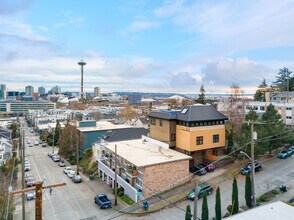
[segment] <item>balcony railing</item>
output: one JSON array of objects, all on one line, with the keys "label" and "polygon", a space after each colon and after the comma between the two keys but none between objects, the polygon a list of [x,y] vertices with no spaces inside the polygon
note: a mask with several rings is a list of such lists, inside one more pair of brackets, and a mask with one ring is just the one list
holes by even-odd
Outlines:
[{"label": "balcony railing", "polygon": [[127,169],[127,174],[132,177],[134,177],[138,176],[138,170],[136,169]]}]

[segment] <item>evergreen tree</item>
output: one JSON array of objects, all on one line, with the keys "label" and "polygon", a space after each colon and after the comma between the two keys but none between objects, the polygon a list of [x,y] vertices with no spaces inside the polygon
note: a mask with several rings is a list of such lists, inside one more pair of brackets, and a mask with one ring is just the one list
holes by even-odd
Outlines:
[{"label": "evergreen tree", "polygon": [[57,120],[55,129],[54,130],[54,145],[58,145],[59,143],[60,136],[61,128],[60,122]]},{"label": "evergreen tree", "polygon": [[201,85],[197,101],[196,102],[201,104],[205,104],[205,90],[203,85]]},{"label": "evergreen tree", "polygon": [[[207,196],[205,192],[203,194],[202,212],[201,219],[204,220],[209,220],[208,206],[207,201]],[[197,199],[196,197],[195,199]]]},{"label": "evergreen tree", "polygon": [[267,87],[267,84],[264,78],[263,79],[263,80],[256,91],[254,97],[254,101],[264,102],[265,100],[265,95],[263,91],[260,89],[263,89]]},{"label": "evergreen tree", "polygon": [[216,217],[215,218],[216,220],[220,220],[222,219],[221,208],[221,201],[220,192],[220,188],[218,187],[216,191],[216,200],[215,209],[215,213]]},{"label": "evergreen tree", "polygon": [[234,214],[238,213],[239,208],[238,193],[238,189],[236,177],[235,176],[233,181],[232,188],[232,214]]},{"label": "evergreen tree", "polygon": [[251,208],[252,206],[251,195],[252,197],[251,184],[251,179],[249,174],[246,175],[245,186],[245,198],[247,207]]},{"label": "evergreen tree", "polygon": [[190,205],[187,205],[186,209],[185,220],[191,220],[192,218],[191,209]]},{"label": "evergreen tree", "polygon": [[280,69],[278,73],[277,72],[276,81],[272,83],[277,86],[280,90],[281,91],[287,91],[287,87],[288,81],[289,80],[289,89],[291,92],[290,88],[293,88],[293,85],[290,85],[290,83],[294,82],[293,81],[291,76],[291,73],[293,72],[289,71],[289,69],[285,67],[281,69]]}]

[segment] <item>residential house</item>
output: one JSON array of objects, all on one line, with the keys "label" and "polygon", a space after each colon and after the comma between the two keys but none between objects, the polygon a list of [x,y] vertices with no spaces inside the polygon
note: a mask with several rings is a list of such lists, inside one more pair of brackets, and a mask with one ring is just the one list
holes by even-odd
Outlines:
[{"label": "residential house", "polygon": [[209,105],[194,104],[196,105],[186,105],[181,111],[167,110],[156,112],[152,112],[149,114],[150,126],[150,137],[166,143],[177,150],[186,154],[191,155],[193,159],[190,163],[198,163],[203,162],[203,158],[207,158],[214,154],[216,156],[222,153],[225,146],[225,122],[228,118]]},{"label": "residential house", "polygon": [[0,165],[2,165],[6,163],[6,161],[8,161],[12,156],[12,144],[9,140],[9,139],[1,137],[0,138]]},{"label": "residential house", "polygon": [[[189,170],[189,161],[191,157],[176,151],[169,148],[168,144],[163,143],[144,136],[140,139],[100,143],[95,146],[99,148],[98,161],[99,176],[108,184],[113,187],[115,183],[115,165],[117,168],[117,185],[124,188],[124,193],[137,203],[138,200],[138,195],[142,194],[143,197],[164,191],[182,183],[190,179]],[[115,157],[115,148],[117,148],[116,153]]]}]

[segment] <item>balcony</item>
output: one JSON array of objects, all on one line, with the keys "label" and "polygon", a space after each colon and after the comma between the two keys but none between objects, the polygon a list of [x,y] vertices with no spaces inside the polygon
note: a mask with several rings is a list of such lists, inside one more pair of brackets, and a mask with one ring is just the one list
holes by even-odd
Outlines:
[{"label": "balcony", "polygon": [[136,169],[127,169],[127,175],[131,177],[132,178],[134,178],[138,176],[138,170]]}]

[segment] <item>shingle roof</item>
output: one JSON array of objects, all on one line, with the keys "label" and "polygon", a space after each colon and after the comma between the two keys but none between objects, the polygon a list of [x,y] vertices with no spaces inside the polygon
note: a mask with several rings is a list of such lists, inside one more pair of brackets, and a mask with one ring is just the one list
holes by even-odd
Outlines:
[{"label": "shingle roof", "polygon": [[189,106],[185,106],[177,116],[177,119],[183,121],[199,121],[218,120],[227,120],[228,118],[224,115],[211,106],[207,105],[187,105]]},{"label": "shingle roof", "polygon": [[170,120],[191,121],[200,121],[221,120],[227,120],[228,118],[213,107],[209,105],[203,105],[198,104],[194,105],[188,105],[183,108],[180,112],[173,111],[169,111],[151,112],[148,117],[152,117]]},{"label": "shingle roof", "polygon": [[149,129],[132,127],[133,128],[128,128],[112,130],[113,131],[108,132],[104,138],[101,138],[108,142],[124,141],[127,140],[141,139],[142,135],[143,135],[147,136],[148,132],[148,130]]},{"label": "shingle roof", "polygon": [[152,117],[166,119],[171,120],[175,120],[177,117],[177,112],[175,111],[161,111],[157,112],[152,112],[147,116]]}]

